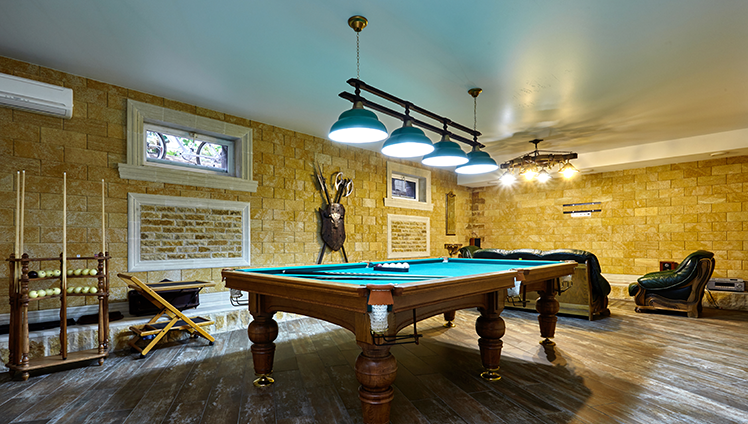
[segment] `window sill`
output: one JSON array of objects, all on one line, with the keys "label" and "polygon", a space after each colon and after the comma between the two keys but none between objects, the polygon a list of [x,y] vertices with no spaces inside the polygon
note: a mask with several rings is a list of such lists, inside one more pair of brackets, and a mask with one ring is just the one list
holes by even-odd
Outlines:
[{"label": "window sill", "polygon": [[433,204],[413,200],[409,200],[394,198],[384,198],[384,205],[387,207],[393,207],[411,209],[421,210],[428,211],[433,211]]},{"label": "window sill", "polygon": [[193,186],[240,191],[256,192],[258,184],[257,181],[249,181],[236,177],[194,172],[194,171],[172,169],[155,166],[143,166],[120,163],[118,167],[120,178],[125,179]]}]

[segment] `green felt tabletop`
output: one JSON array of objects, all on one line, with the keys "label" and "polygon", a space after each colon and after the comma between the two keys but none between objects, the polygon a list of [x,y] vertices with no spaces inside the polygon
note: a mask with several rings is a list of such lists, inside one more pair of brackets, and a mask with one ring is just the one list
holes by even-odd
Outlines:
[{"label": "green felt tabletop", "polygon": [[[399,284],[436,279],[505,271],[523,268],[529,268],[557,263],[552,261],[508,260],[459,258],[432,258],[412,260],[392,260],[388,261],[333,264],[264,268],[251,268],[239,269],[235,271],[277,275],[359,285],[376,284]],[[387,263],[409,263],[408,273],[389,270],[375,270],[374,265]]]}]

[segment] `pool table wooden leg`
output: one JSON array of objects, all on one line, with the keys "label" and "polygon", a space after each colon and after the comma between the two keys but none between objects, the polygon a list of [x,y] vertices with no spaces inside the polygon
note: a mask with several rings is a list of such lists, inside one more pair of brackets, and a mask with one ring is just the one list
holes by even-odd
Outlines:
[{"label": "pool table wooden leg", "polygon": [[249,324],[248,331],[249,338],[252,343],[251,348],[255,373],[258,378],[254,382],[255,386],[259,387],[271,385],[275,381],[270,377],[272,373],[273,367],[275,347],[274,341],[278,334],[278,327],[277,322],[273,320],[274,313],[253,313],[253,321]]},{"label": "pool table wooden leg", "polygon": [[454,311],[448,311],[443,314],[445,322],[444,327],[451,328],[456,326],[453,322],[455,320],[456,316],[456,311],[452,310]]},{"label": "pool table wooden leg", "polygon": [[390,408],[391,402],[394,397],[394,390],[391,386],[395,380],[397,368],[397,361],[390,352],[390,346],[378,346],[362,342],[357,342],[363,351],[358,357],[355,364],[356,377],[360,384],[359,391],[359,397],[362,403],[363,420],[364,424],[385,424],[390,422]]},{"label": "pool table wooden leg", "polygon": [[557,319],[556,315],[559,310],[559,303],[555,296],[553,286],[554,282],[551,280],[547,285],[546,290],[537,290],[540,297],[536,302],[536,309],[539,314],[538,318],[541,336],[543,339],[540,343],[547,346],[552,346],[556,344],[551,340],[549,340],[555,336],[555,330]]},{"label": "pool table wooden leg", "polygon": [[495,381],[501,378],[498,372],[500,363],[500,359],[503,342],[501,339],[505,333],[505,321],[500,317],[498,312],[490,312],[480,308],[481,316],[477,318],[475,326],[477,333],[480,337],[478,341],[481,355],[481,360],[485,370],[481,375],[482,378],[491,381]]}]

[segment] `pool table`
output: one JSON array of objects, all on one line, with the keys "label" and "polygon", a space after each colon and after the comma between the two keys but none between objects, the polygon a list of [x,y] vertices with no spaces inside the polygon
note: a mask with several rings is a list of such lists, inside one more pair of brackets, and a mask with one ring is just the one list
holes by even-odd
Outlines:
[{"label": "pool table", "polygon": [[[558,304],[554,294],[559,278],[574,273],[576,262],[436,258],[400,261],[408,264],[408,271],[378,268],[386,262],[333,264],[303,266],[226,270],[222,272],[226,287],[248,292],[249,310],[253,317],[248,330],[258,386],[270,384],[278,326],[273,319],[274,313],[280,311],[300,314],[328,321],[352,331],[362,351],[355,364],[356,377],[361,384],[359,391],[365,423],[387,423],[394,391],[391,386],[395,379],[397,363],[390,351],[392,344],[402,341],[394,337],[402,329],[414,323],[412,340],[417,342],[417,322],[442,313],[447,317],[456,310],[477,307],[480,313],[476,323],[481,360],[486,371],[480,375],[489,380],[499,380],[498,369],[505,326],[500,314],[504,307],[505,289],[514,286],[516,278],[529,291],[539,291],[540,297],[537,303],[541,336],[549,343],[554,334]],[[379,312],[371,318],[373,309]]]}]

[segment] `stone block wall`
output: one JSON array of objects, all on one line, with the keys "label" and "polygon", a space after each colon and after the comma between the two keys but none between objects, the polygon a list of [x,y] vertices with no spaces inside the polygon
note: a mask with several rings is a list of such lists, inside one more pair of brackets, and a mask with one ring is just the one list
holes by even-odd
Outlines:
[{"label": "stone block wall", "polygon": [[[742,156],[580,176],[568,181],[555,179],[545,185],[518,181],[512,188],[495,186],[473,190],[471,230],[484,237],[483,247],[508,249],[531,248],[545,250],[559,248],[574,248],[592,251],[599,259],[604,273],[640,275],[659,270],[659,261],[680,261],[695,250],[703,249],[715,252],[716,266],[714,276],[748,279],[748,157]],[[571,209],[602,209],[588,217],[571,217]],[[601,202],[597,205],[569,207],[563,205],[589,202]]]},{"label": "stone block wall", "polygon": [[140,259],[145,261],[181,260],[212,258],[235,258],[242,256],[241,221],[241,212],[234,210],[225,210],[206,208],[142,205],[140,217]]},{"label": "stone block wall", "polygon": [[[246,202],[250,204],[251,222],[251,262],[254,267],[314,263],[322,245],[318,209],[324,205],[312,167],[314,160],[322,166],[328,179],[339,170],[354,181],[354,192],[341,202],[346,208],[346,250],[350,261],[370,261],[387,259],[387,213],[430,217],[431,224],[430,252],[434,256],[445,256],[444,243],[467,243],[470,211],[470,189],[458,186],[454,172],[431,168],[433,208],[431,212],[384,207],[383,200],[387,196],[386,158],[379,153],[334,143],[327,140],[193,105],[0,56],[0,72],[68,87],[74,90],[74,115],[67,120],[0,107],[0,253],[7,258],[14,250],[15,171],[26,170],[25,250],[32,256],[56,257],[62,252],[62,173],[68,172],[68,254],[89,256],[101,250],[101,179],[106,183],[106,228],[107,248],[113,258],[110,264],[111,301],[125,301],[127,289],[115,274],[127,271],[127,193],[140,193]],[[255,179],[259,187],[255,193],[119,179],[117,165],[126,162],[126,102],[127,98],[252,128]],[[179,270],[134,273],[145,282],[198,279],[219,282],[215,290],[224,290],[220,280],[221,268],[197,269],[186,267]],[[457,236],[445,236],[445,197],[450,190],[457,195]],[[8,313],[8,267],[6,261],[0,261],[0,313]],[[57,300],[32,302],[31,308],[47,309],[60,307]],[[324,263],[343,261],[341,252],[327,253]],[[83,296],[69,301],[74,306],[86,301]],[[53,268],[55,263],[37,264],[42,269]],[[411,166],[422,167],[417,162],[401,161]],[[75,267],[94,267],[94,263],[80,264]],[[331,123],[338,117],[330,116]]]}]

